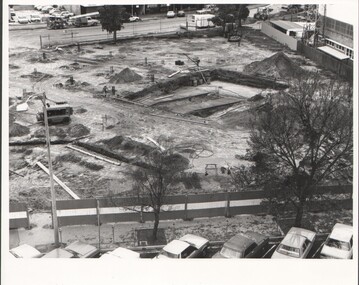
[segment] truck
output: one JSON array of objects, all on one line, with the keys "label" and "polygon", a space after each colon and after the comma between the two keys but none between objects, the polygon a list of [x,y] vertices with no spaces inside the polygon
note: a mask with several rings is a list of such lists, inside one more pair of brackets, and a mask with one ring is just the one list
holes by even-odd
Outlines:
[{"label": "truck", "polygon": [[193,15],[192,16],[192,22],[196,28],[204,28],[213,27],[215,26],[213,22],[210,20],[215,16],[212,14],[195,14]]},{"label": "truck", "polygon": [[99,22],[96,18],[95,20],[94,18],[99,16],[99,12],[92,12],[94,13],[90,13],[74,16],[69,18],[69,22],[73,25],[77,27],[91,26],[95,26],[99,24]]}]

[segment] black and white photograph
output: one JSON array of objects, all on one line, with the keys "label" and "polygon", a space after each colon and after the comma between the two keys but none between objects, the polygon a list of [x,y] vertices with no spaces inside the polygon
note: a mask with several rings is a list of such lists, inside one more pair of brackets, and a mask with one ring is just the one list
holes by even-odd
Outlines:
[{"label": "black and white photograph", "polygon": [[264,3],[236,1],[206,3],[199,1],[177,2],[102,1],[101,5],[84,2],[3,2],[2,188],[2,279],[5,284],[138,284],[338,284],[353,285],[358,283],[358,242],[357,125],[358,89],[357,82],[358,4],[354,0],[298,3]]}]

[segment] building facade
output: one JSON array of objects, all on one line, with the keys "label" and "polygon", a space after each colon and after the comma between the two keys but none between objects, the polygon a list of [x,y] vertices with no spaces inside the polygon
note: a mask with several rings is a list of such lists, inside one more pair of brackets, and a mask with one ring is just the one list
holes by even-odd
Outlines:
[{"label": "building facade", "polygon": [[354,58],[354,49],[353,45],[354,41],[353,34],[353,28],[355,21],[354,19],[355,15],[351,12],[356,8],[351,9],[348,7],[345,9],[338,7],[338,4],[326,4],[324,5],[320,5],[319,9],[320,21],[321,23],[320,32],[326,45],[331,48],[335,50],[344,54],[353,60]]}]

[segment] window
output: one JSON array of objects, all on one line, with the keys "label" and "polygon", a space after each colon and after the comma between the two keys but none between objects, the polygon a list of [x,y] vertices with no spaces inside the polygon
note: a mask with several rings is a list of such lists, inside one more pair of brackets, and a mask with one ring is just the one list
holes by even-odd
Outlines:
[{"label": "window", "polygon": [[186,258],[192,254],[196,249],[195,247],[191,246],[187,247],[181,254],[181,258]]},{"label": "window", "polygon": [[256,243],[253,243],[245,250],[244,255],[245,257],[253,251],[256,247],[257,246]]},{"label": "window", "polygon": [[226,257],[229,258],[239,258],[243,257],[242,254],[242,252],[233,250],[233,249],[227,247],[223,247],[221,251],[221,254]]},{"label": "window", "polygon": [[307,239],[306,239],[303,244],[302,247],[302,253],[304,253],[306,251],[310,244],[310,241]]},{"label": "window", "polygon": [[326,240],[326,245],[330,247],[331,247],[343,250],[348,251],[350,250],[350,246],[348,242],[340,241],[332,238],[328,238],[327,242]]},{"label": "window", "polygon": [[297,248],[280,244],[277,249],[277,252],[282,253],[280,254],[287,255],[293,257],[299,258],[300,256],[300,252],[299,248]]}]

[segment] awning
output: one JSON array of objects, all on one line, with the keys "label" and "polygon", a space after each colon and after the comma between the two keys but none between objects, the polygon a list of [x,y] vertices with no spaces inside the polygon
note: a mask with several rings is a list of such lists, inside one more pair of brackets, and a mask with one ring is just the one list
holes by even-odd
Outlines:
[{"label": "awning", "polygon": [[318,47],[318,49],[328,54],[332,55],[332,56],[341,60],[347,59],[350,57],[348,56],[343,53],[328,46],[324,46],[322,47]]}]

